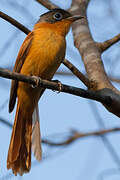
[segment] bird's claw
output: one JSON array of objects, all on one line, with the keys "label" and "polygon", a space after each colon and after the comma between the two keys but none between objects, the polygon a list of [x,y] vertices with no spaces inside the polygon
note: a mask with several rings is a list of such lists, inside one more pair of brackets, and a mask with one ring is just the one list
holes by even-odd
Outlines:
[{"label": "bird's claw", "polygon": [[[53,80],[53,82],[56,82],[58,86],[58,92],[56,93],[60,93],[62,89],[62,83],[61,82],[57,80]],[[57,90],[52,90],[55,91]]]},{"label": "bird's claw", "polygon": [[58,90],[59,88],[58,93],[60,93],[62,89],[62,85],[60,81],[58,81]]},{"label": "bird's claw", "polygon": [[35,85],[31,84],[31,87],[34,88],[38,87],[39,83],[39,79],[40,81],[39,77],[35,76],[31,76],[35,79],[36,83]]}]

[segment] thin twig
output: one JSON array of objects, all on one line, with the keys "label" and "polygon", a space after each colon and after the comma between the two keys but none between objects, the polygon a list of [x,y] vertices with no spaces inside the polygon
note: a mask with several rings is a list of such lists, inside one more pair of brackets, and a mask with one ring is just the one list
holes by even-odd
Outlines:
[{"label": "thin twig", "polygon": [[120,77],[115,77],[117,78],[109,76],[109,79],[114,82],[119,83],[120,83]]},{"label": "thin twig", "polygon": [[58,6],[48,0],[36,0],[37,2],[41,4],[45,7],[50,10],[57,8],[60,8]]},{"label": "thin twig", "polygon": [[0,111],[2,111],[5,107],[8,102],[8,97],[4,102],[4,103],[0,105]]},{"label": "thin twig", "polygon": [[82,81],[89,89],[90,86],[90,82],[88,78],[82,73],[70,62],[66,59],[64,59],[63,63],[75,76],[79,78],[78,79]]},{"label": "thin twig", "polygon": [[106,134],[120,131],[120,128],[110,128],[112,129],[98,131],[85,133],[81,133],[77,132],[73,133],[69,138],[68,136],[68,139],[59,143],[58,142],[54,142],[46,139],[42,139],[42,143],[52,146],[61,146],[68,145],[72,143],[81,138],[93,136],[102,136]]},{"label": "thin twig", "polygon": [[30,30],[20,23],[11,17],[4,13],[0,11],[0,17],[7,21],[19,29],[26,34],[27,34],[31,31]]},{"label": "thin twig", "polygon": [[0,122],[5,125],[11,128],[12,128],[12,124],[6,120],[2,118],[0,118]]},{"label": "thin twig", "polygon": [[66,76],[73,76],[73,73],[67,71],[59,70],[61,71],[57,71],[55,74],[55,75]]},{"label": "thin twig", "polygon": [[[120,128],[113,128],[109,129],[106,129],[98,131],[83,133],[82,133],[75,131],[73,132],[72,130],[72,135],[68,137],[68,139],[59,143],[58,142],[54,142],[46,139],[42,139],[42,143],[52,146],[59,146],[68,145],[81,138],[93,136],[101,136],[105,135],[109,133],[119,132],[120,130]],[[1,118],[0,117],[0,122],[9,127],[12,128],[12,124],[6,120]]]},{"label": "thin twig", "polygon": [[104,42],[100,43],[96,43],[97,46],[101,52],[102,53],[110,47],[119,41],[120,41],[120,34],[119,34],[114,37]]},{"label": "thin twig", "polygon": [[[62,71],[58,71],[57,70],[56,75],[61,76],[73,76],[73,73],[66,71],[64,71],[60,70]],[[108,76],[111,81],[118,83],[120,83],[120,77],[114,77]],[[10,70],[10,68],[6,67],[4,68],[6,68]],[[67,66],[66,65],[66,67],[67,67]],[[84,75],[84,74],[83,73],[83,75]],[[78,77],[78,76],[77,75],[77,77]]]}]

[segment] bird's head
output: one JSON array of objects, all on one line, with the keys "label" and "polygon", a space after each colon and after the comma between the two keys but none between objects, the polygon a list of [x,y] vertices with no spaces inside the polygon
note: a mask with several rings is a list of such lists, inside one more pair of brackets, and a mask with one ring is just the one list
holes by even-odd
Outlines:
[{"label": "bird's head", "polygon": [[36,25],[36,27],[38,27],[42,24],[51,28],[52,29],[56,30],[59,33],[63,35],[66,35],[68,33],[70,26],[74,21],[84,18],[83,16],[75,15],[70,14],[69,12],[62,9],[55,9],[51,10],[46,13],[41,15],[39,20]]}]

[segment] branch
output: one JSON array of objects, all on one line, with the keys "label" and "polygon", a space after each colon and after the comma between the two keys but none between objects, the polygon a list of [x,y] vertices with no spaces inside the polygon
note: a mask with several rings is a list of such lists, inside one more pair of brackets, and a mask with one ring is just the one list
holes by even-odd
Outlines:
[{"label": "branch", "polygon": [[120,41],[120,34],[117,35],[111,39],[101,43],[96,43],[96,44],[98,47],[101,53],[102,53],[110,47],[119,41]]},{"label": "branch", "polygon": [[26,76],[22,74],[17,73],[9,71],[5,69],[0,68],[0,76],[6,78],[15,80],[20,81],[31,84],[33,88],[40,86],[41,87],[49,89],[54,90],[61,92],[67,93],[89,99],[95,100],[104,104],[104,106],[108,107],[113,110],[114,108],[115,113],[113,113],[119,117],[120,117],[120,99],[119,95],[114,93],[114,97],[111,89],[109,89],[105,88],[105,89],[98,91],[85,90],[80,88],[75,87],[66,85],[59,82],[44,80],[43,81],[40,77],[30,76]]},{"label": "branch", "polygon": [[[74,43],[75,45],[78,49],[81,55],[87,74],[87,76],[90,82],[90,89],[96,91],[101,91],[105,89],[111,89],[112,94],[111,95],[114,102],[114,98],[116,95],[117,94],[120,101],[120,91],[117,90],[112,84],[109,79],[109,78],[106,73],[103,65],[101,57],[101,53],[96,43],[93,39],[90,31],[89,26],[87,19],[83,18],[82,20],[77,21],[73,23],[72,27],[74,39]],[[88,7],[89,0],[73,0],[72,3],[71,8],[68,10],[73,14],[74,14],[86,16],[87,7]],[[103,104],[107,109],[108,110],[114,114],[115,114],[120,117],[120,108],[115,105],[109,107]]]},{"label": "branch", "polygon": [[79,78],[78,79],[82,81],[89,89],[90,86],[90,82],[88,78],[82,73],[71,63],[66,59],[64,59],[63,63],[75,76]]},{"label": "branch", "polygon": [[51,141],[46,139],[42,139],[42,143],[52,146],[60,146],[69,145],[77,140],[81,138],[93,136],[101,136],[106,135],[106,134],[120,131],[120,128],[110,128],[112,129],[97,131],[93,132],[83,133],[76,132],[72,133],[72,134],[68,139],[64,141],[59,143]]},{"label": "branch", "polygon": [[86,90],[79,88],[66,85],[62,84],[58,82],[58,83],[53,81],[43,80],[39,77],[31,76],[33,77],[29,76],[25,76],[25,75],[13,72],[10,71],[2,68],[0,68],[0,76],[6,78],[15,80],[20,81],[31,84],[33,87],[37,87],[39,86],[44,88],[48,88],[49,89],[58,91],[67,93],[86,98],[93,99],[100,102],[104,103],[109,102],[110,104],[110,98],[109,96],[107,97],[98,93],[99,92],[89,91],[91,90]]},{"label": "branch", "polygon": [[19,29],[26,34],[27,34],[31,31],[30,30],[20,23],[11,17],[4,13],[0,11],[0,17],[7,21]]},{"label": "branch", "polygon": [[60,8],[58,6],[48,0],[36,0],[37,2],[41,4],[45,7],[50,10],[57,8]]},{"label": "branch", "polygon": [[[89,29],[89,25],[87,21],[87,18],[82,18],[84,19],[75,22],[72,26],[74,39],[74,43],[75,45],[78,49],[82,57],[83,63],[84,63],[88,78],[91,83],[91,87],[90,88],[94,90],[98,90],[104,88],[108,88],[112,89],[119,94],[120,92],[115,89],[110,82],[105,72],[104,67],[101,60],[101,54],[97,46],[96,47],[96,43],[93,39],[91,35],[91,33]],[[78,1],[80,0],[74,0],[73,2],[72,0],[71,13],[74,14],[86,16],[86,13],[89,1],[87,0],[86,1],[84,0]]]},{"label": "branch", "polygon": [[[49,140],[45,139],[42,139],[42,143],[52,146],[59,146],[68,145],[81,138],[93,136],[101,136],[105,135],[109,133],[112,133],[120,131],[120,128],[110,128],[112,129],[98,131],[85,133],[81,133],[74,130],[73,132],[72,130],[72,135],[68,137],[68,139],[64,141],[59,143],[53,142]],[[0,117],[0,122],[9,127],[12,128],[12,124],[5,120],[1,118]]]}]

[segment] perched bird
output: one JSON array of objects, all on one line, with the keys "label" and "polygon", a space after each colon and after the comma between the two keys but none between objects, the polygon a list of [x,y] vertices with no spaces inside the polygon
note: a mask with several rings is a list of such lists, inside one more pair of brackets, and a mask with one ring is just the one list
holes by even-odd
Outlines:
[{"label": "perched bird", "polygon": [[[25,75],[34,76],[38,76],[44,79],[51,80],[53,76],[63,60],[64,60],[66,48],[66,44],[65,37],[69,30],[71,24],[76,20],[84,17],[80,16],[73,16],[68,12],[64,10],[60,9],[54,9],[40,16],[40,18],[32,30],[25,39],[20,49],[14,68],[13,72],[17,72]],[[39,87],[33,88],[28,84],[12,80],[10,96],[9,107],[9,112],[13,111],[17,96],[17,106],[15,118],[12,133],[8,154],[7,161],[7,168],[12,170],[16,176],[18,172],[21,176],[24,173],[29,172],[31,165],[31,146],[37,160],[41,160],[42,153],[41,149],[41,145],[40,130],[39,121],[38,102],[45,89]]]}]

